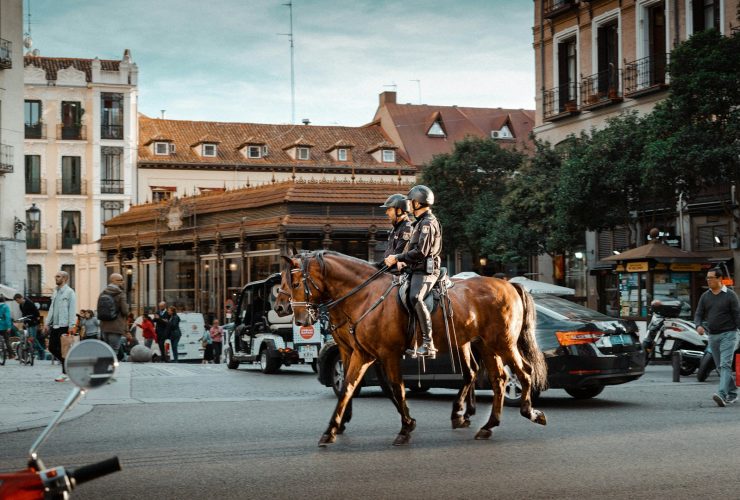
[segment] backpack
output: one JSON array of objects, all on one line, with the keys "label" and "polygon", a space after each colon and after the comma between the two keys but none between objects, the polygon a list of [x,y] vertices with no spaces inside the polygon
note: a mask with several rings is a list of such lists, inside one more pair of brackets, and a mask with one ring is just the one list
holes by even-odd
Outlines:
[{"label": "backpack", "polygon": [[104,292],[99,295],[97,305],[97,317],[102,321],[112,321],[118,318],[118,310],[116,302],[113,296]]}]

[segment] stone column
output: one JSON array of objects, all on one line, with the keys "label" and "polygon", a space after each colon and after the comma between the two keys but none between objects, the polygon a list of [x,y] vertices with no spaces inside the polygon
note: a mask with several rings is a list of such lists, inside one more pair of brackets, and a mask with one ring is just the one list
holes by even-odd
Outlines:
[{"label": "stone column", "polygon": [[330,249],[332,242],[331,236],[332,230],[332,228],[330,224],[325,224],[323,228],[324,238],[322,242],[323,249],[326,250]]},{"label": "stone column", "polygon": [[375,248],[377,244],[377,241],[375,236],[377,232],[377,228],[375,225],[371,225],[368,230],[368,236],[369,234],[368,243],[368,260],[370,263],[374,263],[375,252]]}]

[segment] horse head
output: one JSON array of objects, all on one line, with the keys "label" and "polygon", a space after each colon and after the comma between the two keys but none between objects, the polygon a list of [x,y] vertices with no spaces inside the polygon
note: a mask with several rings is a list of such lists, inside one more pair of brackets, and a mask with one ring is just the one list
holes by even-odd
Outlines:
[{"label": "horse head", "polygon": [[322,267],[315,257],[313,253],[303,253],[296,256],[281,256],[289,266],[281,274],[281,284],[274,310],[280,315],[284,316],[293,313],[295,323],[300,326],[313,324],[319,319],[319,306],[324,297],[323,291],[320,287]]}]

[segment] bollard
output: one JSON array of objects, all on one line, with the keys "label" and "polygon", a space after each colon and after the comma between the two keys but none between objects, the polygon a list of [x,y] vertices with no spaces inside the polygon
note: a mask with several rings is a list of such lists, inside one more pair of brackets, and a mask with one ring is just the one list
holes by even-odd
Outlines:
[{"label": "bollard", "polygon": [[672,354],[673,382],[680,382],[680,372],[681,368],[682,356],[680,350],[675,350]]}]

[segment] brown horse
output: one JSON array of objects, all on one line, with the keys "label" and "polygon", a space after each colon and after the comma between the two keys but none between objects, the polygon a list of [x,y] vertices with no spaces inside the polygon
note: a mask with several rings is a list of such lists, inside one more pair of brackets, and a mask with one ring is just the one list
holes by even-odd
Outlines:
[{"label": "brown horse", "polygon": [[[333,333],[342,351],[345,372],[344,385],[328,427],[319,441],[320,447],[332,443],[345,426],[345,413],[354,392],[368,368],[376,361],[382,365],[390,387],[393,401],[401,416],[402,427],[393,445],[407,444],[415,425],[406,404],[400,361],[408,345],[407,334],[408,314],[400,303],[390,274],[382,273],[365,261],[334,252],[320,251],[283,259],[289,263],[289,271],[283,273],[280,296],[274,309],[280,314],[288,314],[291,308],[298,325],[313,324],[317,320],[320,306],[329,308],[332,324],[343,325]],[[485,365],[494,394],[491,414],[487,422],[476,434],[476,439],[488,439],[492,433],[491,429],[500,423],[506,377],[504,365],[511,367],[522,385],[520,413],[531,421],[546,425],[544,412],[532,408],[530,391],[546,386],[546,364],[534,337],[535,311],[531,296],[519,285],[492,278],[479,277],[457,282],[448,291],[451,301],[450,330],[456,332],[456,344],[459,348],[464,384],[453,403],[452,428],[469,426],[470,408],[463,414],[465,402],[472,394],[476,373],[470,343],[474,341]],[[432,318],[435,343],[442,352],[446,347],[444,319],[439,308]]]}]

